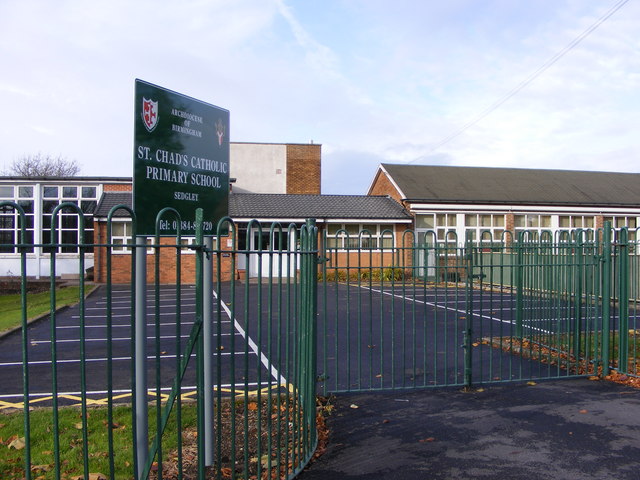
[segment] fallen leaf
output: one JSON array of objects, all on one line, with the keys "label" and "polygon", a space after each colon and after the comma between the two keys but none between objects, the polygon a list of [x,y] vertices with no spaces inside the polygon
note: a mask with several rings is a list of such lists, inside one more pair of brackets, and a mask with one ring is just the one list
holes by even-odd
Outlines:
[{"label": "fallen leaf", "polygon": [[376,378],[382,378],[382,374],[378,374],[377,373]]},{"label": "fallen leaf", "polygon": [[23,437],[19,437],[10,442],[8,446],[9,449],[13,448],[17,450],[22,450],[25,446],[25,438]]},{"label": "fallen leaf", "polygon": [[359,408],[359,406],[355,404],[351,404],[350,407],[350,408],[355,409]]},{"label": "fallen leaf", "polygon": [[592,381],[596,381],[600,380],[600,377],[596,376],[590,376],[588,379]]},{"label": "fallen leaf", "polygon": [[485,391],[484,388],[478,388],[477,387],[476,392],[480,392],[481,393]]},{"label": "fallen leaf", "polygon": [[82,430],[83,427],[82,422],[79,422],[74,424],[74,427],[79,430]]},{"label": "fallen leaf", "polygon": [[390,422],[390,421],[389,419],[385,419],[381,422],[384,424],[386,424]]},{"label": "fallen leaf", "polygon": [[249,411],[256,411],[257,409],[257,403],[255,402],[250,402],[247,407]]},{"label": "fallen leaf", "polygon": [[419,440],[422,443],[427,443],[434,442],[435,440],[435,438],[433,437],[427,437],[429,438]]},{"label": "fallen leaf", "polygon": [[528,383],[527,381],[527,385],[531,386],[535,386],[536,384],[537,383],[533,381],[529,381]]},{"label": "fallen leaf", "polygon": [[587,414],[588,412],[588,410],[584,409],[583,409],[578,412],[581,414]]}]

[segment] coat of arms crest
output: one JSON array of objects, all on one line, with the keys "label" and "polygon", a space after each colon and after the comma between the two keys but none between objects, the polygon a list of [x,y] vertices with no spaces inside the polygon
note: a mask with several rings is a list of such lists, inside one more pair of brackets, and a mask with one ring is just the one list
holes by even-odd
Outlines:
[{"label": "coat of arms crest", "polygon": [[143,97],[143,103],[142,116],[143,122],[147,130],[151,132],[156,128],[159,119],[158,114],[158,102]]}]

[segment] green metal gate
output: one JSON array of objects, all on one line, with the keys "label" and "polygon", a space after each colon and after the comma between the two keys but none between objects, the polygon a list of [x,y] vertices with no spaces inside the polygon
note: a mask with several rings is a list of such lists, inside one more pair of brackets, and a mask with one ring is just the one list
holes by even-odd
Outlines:
[{"label": "green metal gate", "polygon": [[[60,210],[76,212],[81,231],[78,244],[29,245],[25,234],[26,216],[18,204],[1,202],[0,210],[16,212],[22,236],[0,246],[16,250],[20,257],[20,320],[17,332],[1,339],[2,390],[17,382],[18,392],[0,391],[0,411],[13,413],[1,419],[0,437],[15,439],[12,461],[0,466],[0,478],[66,478],[100,472],[108,478],[293,478],[311,458],[317,443],[315,393],[456,386],[608,374],[611,368],[628,375],[638,375],[637,300],[640,296],[640,266],[635,233],[606,224],[604,230],[549,233],[524,232],[517,237],[468,239],[461,244],[453,233],[440,242],[434,232],[372,235],[365,231],[355,237],[344,230],[323,239],[319,256],[315,224],[264,227],[254,220],[247,225],[245,243],[249,248],[238,248],[237,227],[229,218],[221,221],[217,238],[184,239],[178,230],[172,238],[137,239],[134,213],[126,206],[114,207],[107,220],[107,237],[103,243],[83,239],[83,215],[74,204],[60,204],[53,213],[50,238],[56,240]],[[29,325],[28,254],[34,247],[48,251],[52,262],[48,317]],[[56,310],[56,251],[78,250],[78,305],[67,311]],[[109,280],[87,299],[89,284],[85,277],[87,253],[104,250]],[[132,229],[129,242],[115,241],[112,226],[120,214],[128,218]],[[140,283],[116,284],[111,276],[126,267]],[[241,281],[235,275],[238,263],[251,264],[259,271]],[[196,258],[194,284],[183,281],[184,265]],[[164,209],[157,220],[180,220],[176,211]],[[170,264],[174,276],[161,282],[162,271]],[[148,285],[146,268],[155,281]],[[268,247],[255,239],[269,239]]]},{"label": "green metal gate", "polygon": [[[1,339],[0,360],[4,380],[0,393],[0,410],[7,414],[0,423],[0,436],[19,440],[9,462],[0,465],[0,478],[87,478],[99,472],[107,478],[292,478],[308,463],[316,447],[316,338],[317,230],[312,220],[301,226],[272,225],[269,233],[288,249],[238,249],[237,227],[229,218],[221,220],[216,238],[203,238],[200,228],[195,239],[184,239],[178,230],[172,238],[136,239],[134,212],[123,204],[113,208],[108,217],[106,242],[84,242],[84,218],[77,205],[63,203],[54,210],[50,237],[56,240],[60,210],[77,212],[81,242],[73,245],[34,245],[26,242],[24,211],[12,202],[1,202],[0,210],[18,212],[21,237],[0,246],[18,249],[21,258],[20,289],[21,318],[16,332]],[[35,294],[29,293],[28,252],[37,247],[50,252],[50,312],[36,323],[29,323],[30,303]],[[56,250],[65,247],[78,249],[78,305],[62,312],[56,309]],[[275,258],[271,272],[250,282],[225,277],[225,271],[234,272],[239,258],[248,259],[250,255]],[[105,254],[108,281],[86,299],[90,284],[85,277],[87,253],[101,251]],[[127,217],[132,230],[129,242],[113,241],[114,219]],[[115,264],[131,271],[131,282],[125,285],[113,283]],[[195,259],[195,284],[183,281],[184,264]],[[181,221],[175,209],[163,209],[157,216],[157,223],[164,219]],[[247,239],[263,229],[255,220],[247,227]],[[173,277],[168,281],[160,280],[169,263]],[[197,211],[198,226],[202,226],[202,213]]]},{"label": "green metal gate", "polygon": [[635,375],[635,303],[638,275],[636,256],[628,257],[633,246],[625,229],[616,232],[608,225],[599,231],[547,232],[524,232],[513,238],[508,231],[502,239],[492,239],[488,232],[479,239],[468,238],[461,245],[454,233],[448,234],[446,241],[436,241],[435,232],[419,233],[408,231],[396,236],[394,248],[372,249],[362,239],[368,232],[349,239],[346,230],[324,240],[319,331],[321,352],[319,369],[323,392],[344,392],[451,386],[468,387],[481,384],[607,374],[612,366]]}]

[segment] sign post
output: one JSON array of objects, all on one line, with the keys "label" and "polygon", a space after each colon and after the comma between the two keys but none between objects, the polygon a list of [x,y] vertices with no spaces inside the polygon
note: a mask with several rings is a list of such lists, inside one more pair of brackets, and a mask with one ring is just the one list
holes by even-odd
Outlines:
[{"label": "sign post", "polygon": [[[157,213],[168,206],[177,211],[179,218],[169,220],[159,219],[159,236],[175,236],[178,230],[185,236],[195,236],[198,225],[205,237],[215,235],[218,221],[228,215],[229,173],[229,111],[140,80],[135,81],[135,129],[134,152],[133,203],[137,221],[137,231],[140,236],[136,241],[143,253],[146,248],[146,237],[156,235]],[[213,356],[204,357],[205,373],[204,389],[205,447],[206,464],[213,462],[213,389],[211,361]],[[204,352],[212,352],[212,328],[208,328],[212,318],[212,301],[205,301],[203,311],[196,314],[206,327],[203,331]],[[136,378],[145,379],[144,385],[136,385],[146,396],[145,342],[136,348],[136,370]],[[147,438],[147,401],[138,401],[136,414],[139,438]],[[212,262],[203,259],[204,284],[197,278],[198,288],[205,288],[203,298],[208,299],[212,294]],[[137,302],[146,302],[146,271],[138,267],[136,280]],[[138,441],[138,464],[144,466],[148,458],[147,443]],[[146,329],[146,313],[136,317],[136,322]],[[201,226],[196,223],[196,209],[202,209]],[[141,303],[136,310],[142,312],[145,306]],[[205,241],[205,245],[210,246],[212,241]]]}]

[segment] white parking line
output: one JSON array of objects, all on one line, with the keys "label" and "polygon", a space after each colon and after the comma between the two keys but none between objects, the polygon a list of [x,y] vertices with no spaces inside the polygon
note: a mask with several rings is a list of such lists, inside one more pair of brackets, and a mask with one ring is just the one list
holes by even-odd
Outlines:
[{"label": "white parking line", "polygon": [[[360,284],[359,288],[361,288],[407,301],[426,305],[441,309],[447,310],[466,315],[467,313],[466,309],[453,308],[443,304],[424,301],[409,297],[377,289],[367,287]],[[471,312],[474,316],[504,324],[513,325],[516,321],[505,320],[487,315]],[[552,332],[539,328],[527,327],[531,330],[547,334],[552,333]]]},{"label": "white parking line", "polygon": [[[66,343],[79,343],[81,339],[65,339],[63,340],[57,339],[55,344]],[[50,344],[52,342],[49,340],[33,340],[29,342],[32,345],[46,344]],[[108,338],[87,338],[84,342],[106,342]],[[115,337],[117,338],[112,338],[112,342],[125,341],[131,341],[131,337]],[[167,335],[156,337],[162,339],[174,339],[177,337],[174,335]],[[154,336],[147,336],[146,339],[149,340],[154,340],[157,338]],[[223,333],[219,336],[230,336],[232,333]],[[181,335],[180,338],[189,338],[191,335]],[[238,332],[236,335],[240,335]]]},{"label": "white parking line", "polygon": [[[131,304],[126,302],[120,302],[126,305],[122,306],[112,306],[111,310],[131,310]],[[108,308],[100,306],[101,307],[86,307],[85,310],[87,311],[91,310],[92,311],[101,311],[106,313],[107,309]],[[195,302],[193,303],[181,303],[180,307],[195,307]],[[175,302],[171,302],[171,306],[175,306]],[[165,305],[161,305],[161,307],[168,307]],[[147,305],[153,307],[154,304]]]},{"label": "white parking line", "polygon": [[[81,325],[70,325],[56,326],[56,329],[79,329]],[[123,324],[115,324],[115,323],[111,325],[114,328],[131,328],[131,323]],[[107,327],[106,323],[99,325],[85,325],[85,328],[99,328],[103,329]],[[177,322],[164,322],[160,324],[161,327],[168,326],[175,326]],[[187,321],[185,322],[181,322],[181,326],[193,325],[194,322]],[[231,323],[231,320],[221,320],[220,323],[223,324]],[[145,325],[149,327],[154,327],[156,323],[149,323],[149,322]]]},{"label": "white parking line", "polygon": [[[102,318],[106,319],[106,314],[104,315],[85,315],[84,318]],[[115,315],[112,315],[112,318],[127,318],[131,316],[130,314],[119,314]],[[162,316],[175,316],[177,312],[170,312],[166,313],[160,312],[159,315]],[[184,315],[195,314],[195,311],[190,311],[186,312],[180,312],[180,315]],[[157,314],[154,312],[148,312],[146,317],[152,317]],[[72,315],[71,318],[76,319],[82,318],[80,315]]]},{"label": "white parking line", "polygon": [[242,336],[248,344],[254,354],[258,355],[263,365],[276,380],[282,384],[287,384],[287,381],[271,363],[271,362],[263,353],[259,351],[258,347],[252,339],[247,335],[245,331],[236,319],[232,317],[231,312],[226,303],[219,298],[217,293],[214,289],[213,294],[216,300],[219,300],[222,307],[229,318],[233,320],[235,328]]},{"label": "white parking line", "polygon": [[[76,364],[81,363],[81,359],[57,359],[55,364]],[[87,363],[94,363],[107,362],[109,358],[103,357],[97,358],[87,358],[83,361]],[[27,362],[30,366],[35,365],[51,365],[51,360],[31,361]],[[226,356],[237,355],[244,355],[245,351],[239,351],[237,352],[216,352],[216,355]],[[23,366],[22,360],[18,362],[12,362],[0,363],[0,367],[17,366]],[[133,358],[129,356],[124,357],[113,357],[111,361],[128,361]],[[159,359],[176,359],[176,355],[174,354],[159,355]],[[155,360],[157,356],[153,355],[147,355],[146,360]],[[194,350],[190,356],[195,356],[197,352]],[[250,351],[249,355],[256,355],[255,352]]]}]

